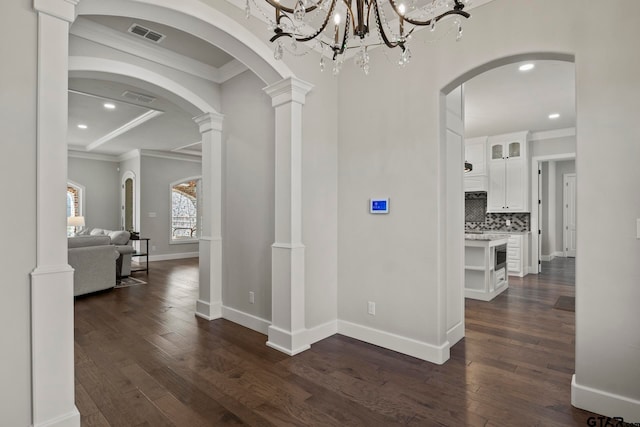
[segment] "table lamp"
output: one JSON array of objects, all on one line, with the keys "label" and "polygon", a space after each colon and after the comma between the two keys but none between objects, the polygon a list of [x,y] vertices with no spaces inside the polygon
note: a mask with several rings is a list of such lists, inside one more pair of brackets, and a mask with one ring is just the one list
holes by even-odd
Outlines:
[{"label": "table lamp", "polygon": [[69,226],[73,226],[74,228],[74,233],[78,232],[77,231],[77,227],[84,227],[85,225],[85,220],[84,216],[70,216],[72,217],[68,217],[67,225]]}]

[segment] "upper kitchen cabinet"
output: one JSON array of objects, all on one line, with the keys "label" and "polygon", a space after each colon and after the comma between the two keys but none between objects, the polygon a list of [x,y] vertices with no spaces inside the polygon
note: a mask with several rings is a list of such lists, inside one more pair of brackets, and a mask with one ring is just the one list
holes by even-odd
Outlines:
[{"label": "upper kitchen cabinet", "polygon": [[464,173],[464,184],[465,192],[487,191],[488,187],[487,148],[487,136],[482,137],[465,139],[465,161],[472,164],[472,170]]},{"label": "upper kitchen cabinet", "polygon": [[529,131],[515,133],[492,136],[488,137],[489,168],[489,182],[487,200],[487,212],[530,212],[530,172]]}]

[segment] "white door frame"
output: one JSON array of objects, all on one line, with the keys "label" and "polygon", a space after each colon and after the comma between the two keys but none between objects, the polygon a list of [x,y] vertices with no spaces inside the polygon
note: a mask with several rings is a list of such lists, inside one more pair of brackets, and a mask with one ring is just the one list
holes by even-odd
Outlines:
[{"label": "white door frame", "polygon": [[[575,172],[573,173],[569,173],[563,174],[563,252],[565,257],[569,257],[568,244],[568,235],[567,231],[568,227],[568,215],[567,194],[566,190],[568,177],[573,177],[575,182],[577,176]],[[574,196],[572,202],[574,206],[574,212],[576,207],[576,199],[577,193],[574,188]],[[574,244],[573,256],[575,257],[575,246]]]},{"label": "white door frame", "polygon": [[[576,152],[551,155],[537,156],[532,158],[531,171],[532,174],[531,181],[532,186],[531,191],[531,206],[538,206],[539,189],[538,172],[541,162],[550,161],[575,160],[576,156]],[[531,209],[531,230],[532,234],[531,245],[531,249],[532,259],[529,273],[535,274],[539,274],[539,268],[535,267],[540,264],[539,250],[540,244],[540,234],[539,236],[540,225],[539,210],[536,208]]]},{"label": "white door frame", "polygon": [[126,223],[125,215],[126,195],[126,190],[125,186],[128,179],[131,179],[133,183],[132,188],[133,193],[132,197],[133,201],[132,212],[132,218],[133,226],[134,230],[139,231],[139,223],[137,219],[138,205],[137,197],[138,193],[136,189],[137,179],[135,173],[129,170],[122,175],[121,184],[121,208],[120,212],[121,220],[121,226],[124,231]]}]

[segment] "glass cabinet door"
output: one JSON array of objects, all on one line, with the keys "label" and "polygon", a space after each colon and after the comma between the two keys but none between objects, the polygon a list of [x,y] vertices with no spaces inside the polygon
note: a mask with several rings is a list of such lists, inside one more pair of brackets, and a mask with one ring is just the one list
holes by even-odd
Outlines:
[{"label": "glass cabinet door", "polygon": [[521,143],[519,142],[510,142],[508,148],[509,146],[509,157],[520,157],[521,153]]},{"label": "glass cabinet door", "polygon": [[501,159],[503,158],[503,145],[501,144],[496,144],[491,146],[491,158],[492,160]]}]

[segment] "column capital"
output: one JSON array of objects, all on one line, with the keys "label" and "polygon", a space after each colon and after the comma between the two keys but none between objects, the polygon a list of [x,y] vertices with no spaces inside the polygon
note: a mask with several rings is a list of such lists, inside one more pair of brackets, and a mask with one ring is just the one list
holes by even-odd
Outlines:
[{"label": "column capital", "polygon": [[198,116],[194,117],[193,119],[198,126],[201,134],[214,130],[218,131],[222,131],[222,126],[224,118],[224,115],[214,112],[208,112]]},{"label": "column capital", "polygon": [[275,107],[288,103],[295,102],[300,104],[304,104],[306,99],[306,94],[313,88],[312,84],[304,81],[295,77],[289,77],[268,86],[263,89],[272,99],[272,106]]},{"label": "column capital", "polygon": [[46,14],[71,23],[76,20],[76,7],[81,0],[33,0],[33,7],[37,12]]}]

